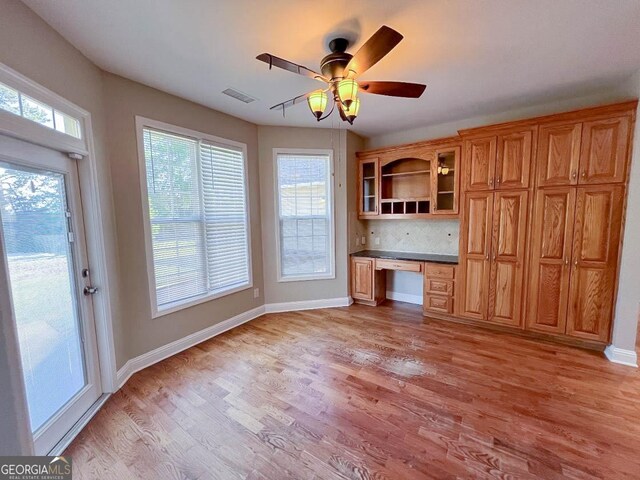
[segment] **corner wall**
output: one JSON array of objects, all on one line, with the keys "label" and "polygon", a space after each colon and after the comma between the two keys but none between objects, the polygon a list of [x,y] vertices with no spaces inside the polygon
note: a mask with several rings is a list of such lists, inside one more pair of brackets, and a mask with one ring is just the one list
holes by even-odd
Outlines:
[{"label": "corner wall", "polygon": [[[127,310],[122,314],[126,325],[127,356],[131,359],[228,319],[263,304],[263,285],[258,158],[258,138],[256,125],[109,73],[103,75],[105,90],[105,98],[109,99],[106,110],[107,135],[118,233],[118,249],[120,253],[120,297]],[[151,315],[143,224],[143,209],[135,121],[136,115],[247,144],[249,212],[251,231],[253,286],[254,287],[153,319]],[[254,299],[253,288],[260,289],[261,295]]]},{"label": "corner wall", "polygon": [[[348,235],[348,197],[350,188],[347,165],[347,131],[337,129],[258,126],[259,163],[260,167],[260,197],[262,220],[262,249],[264,261],[264,274],[265,304],[274,304],[331,299],[344,299],[349,296],[348,277],[347,239]],[[334,155],[335,269],[335,278],[331,279],[283,282],[279,282],[277,276],[277,267],[278,257],[276,236],[277,232],[276,224],[277,218],[275,195],[275,171],[273,153],[274,148],[305,149],[333,149]]]}]

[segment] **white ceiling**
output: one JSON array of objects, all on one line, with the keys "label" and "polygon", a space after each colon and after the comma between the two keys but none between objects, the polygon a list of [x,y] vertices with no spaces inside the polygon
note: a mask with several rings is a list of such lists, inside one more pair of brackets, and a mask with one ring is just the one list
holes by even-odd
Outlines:
[{"label": "white ceiling", "polygon": [[[492,113],[528,105],[600,92],[640,68],[640,0],[430,0],[351,0],[347,1],[283,0],[28,0],[24,2],[101,68],[258,124],[305,126],[318,125],[304,103],[288,109],[286,117],[268,107],[318,87],[317,81],[269,67],[254,57],[265,51],[319,71],[319,61],[328,51],[326,46],[333,33],[346,32],[357,37],[357,44],[349,49],[352,53],[383,23],[399,31],[406,38],[385,58],[363,75],[361,79],[410,81],[428,84],[425,94],[418,101],[363,94],[360,114],[353,129],[367,136]],[[247,105],[220,93],[229,86],[259,99]],[[318,126],[331,127],[329,119]]]}]

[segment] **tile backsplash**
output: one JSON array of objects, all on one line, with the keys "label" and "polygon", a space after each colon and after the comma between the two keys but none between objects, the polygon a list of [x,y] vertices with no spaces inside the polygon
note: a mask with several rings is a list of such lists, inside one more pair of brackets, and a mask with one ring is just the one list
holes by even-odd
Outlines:
[{"label": "tile backsplash", "polygon": [[361,227],[366,233],[366,245],[360,247],[363,249],[400,251],[405,252],[433,253],[457,255],[459,248],[459,220],[370,220],[361,222]]}]

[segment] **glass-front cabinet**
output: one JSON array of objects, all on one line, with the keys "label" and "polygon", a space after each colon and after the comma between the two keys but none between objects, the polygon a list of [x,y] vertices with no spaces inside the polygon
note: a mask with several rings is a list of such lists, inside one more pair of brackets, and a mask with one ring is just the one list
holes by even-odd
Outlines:
[{"label": "glass-front cabinet", "polygon": [[378,158],[360,160],[359,165],[359,215],[362,217],[378,215],[379,209],[378,186]]},{"label": "glass-front cabinet", "polygon": [[459,164],[461,148],[458,142],[448,142],[441,145],[426,141],[424,146],[416,143],[409,148],[392,147],[387,150],[383,149],[359,153],[358,201],[360,218],[430,218],[437,215],[452,217],[458,215],[458,184]]},{"label": "glass-front cabinet", "polygon": [[433,202],[433,214],[442,215],[458,213],[458,197],[457,190],[459,170],[460,147],[454,147],[446,149],[437,149],[434,154],[435,160],[432,168],[434,197]]}]

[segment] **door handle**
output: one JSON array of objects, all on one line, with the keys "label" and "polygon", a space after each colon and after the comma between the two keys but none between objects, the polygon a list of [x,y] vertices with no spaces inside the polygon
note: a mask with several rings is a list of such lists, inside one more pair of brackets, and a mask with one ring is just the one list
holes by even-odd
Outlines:
[{"label": "door handle", "polygon": [[97,293],[98,292],[98,288],[97,287],[87,286],[83,288],[83,294],[86,296],[93,295]]}]

